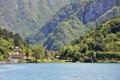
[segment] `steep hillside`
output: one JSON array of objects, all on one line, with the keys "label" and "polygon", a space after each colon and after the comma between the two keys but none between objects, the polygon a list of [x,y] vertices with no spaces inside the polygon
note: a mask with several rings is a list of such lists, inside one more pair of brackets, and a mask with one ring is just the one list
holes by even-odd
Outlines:
[{"label": "steep hillside", "polygon": [[9,30],[14,32],[15,33],[19,33],[23,38],[27,37],[32,34],[35,34],[41,27],[42,26],[51,18],[52,18],[52,17],[59,9],[60,8],[70,3],[72,1],[70,0],[0,0],[0,26],[2,26],[4,28],[9,29]]},{"label": "steep hillside", "polygon": [[103,22],[108,19],[113,18],[116,16],[119,16],[120,14],[120,7],[118,6],[114,6],[113,8],[109,10],[97,19],[94,21],[92,21],[86,24],[86,26],[89,28],[93,28],[97,26],[95,25],[98,25],[102,23]]},{"label": "steep hillside", "polygon": [[[44,47],[45,46],[49,49],[57,49],[62,45],[64,45],[68,43],[72,40],[77,37],[79,37],[80,36],[76,34],[78,34],[82,35],[85,32],[93,28],[97,25],[98,25],[106,20],[114,17],[120,15],[120,1],[118,0],[83,0],[76,0],[71,3],[71,4],[64,7],[59,10],[57,14],[53,16],[53,18],[48,21],[39,31],[36,35],[31,38],[30,37],[30,42],[33,43],[44,43]],[[78,32],[74,32],[69,31],[71,29],[72,24],[70,23],[72,20],[74,27],[78,27],[79,26]],[[64,23],[68,23],[66,24],[64,29],[67,33],[68,31],[70,32],[66,34],[64,34],[64,31],[60,31],[57,29],[63,30],[59,28],[61,27],[62,28],[60,25],[64,25]],[[64,38],[63,34],[66,35]],[[55,35],[59,33],[59,36],[57,35]],[[63,39],[59,38],[61,36],[63,37],[61,38]],[[70,35],[70,38],[67,37]],[[84,29],[83,27],[84,25]],[[81,24],[78,24],[79,23]],[[75,35],[77,36],[74,36]]]},{"label": "steep hillside", "polygon": [[0,7],[0,26],[14,32],[15,33],[19,33],[24,39],[28,39],[31,44],[42,44],[48,49],[52,49],[57,50],[61,45],[65,45],[67,44],[75,38],[79,37],[81,35],[87,31],[95,27],[100,24],[106,20],[117,16],[120,15],[120,0],[1,0]]},{"label": "steep hillside", "polygon": [[[83,34],[85,35],[80,36],[80,38],[76,39],[75,40],[71,42],[71,45],[75,46],[76,45],[81,45],[78,47],[86,45],[89,47],[86,47],[90,50],[99,51],[118,51],[119,53],[120,49],[120,17],[115,17],[117,18],[110,19],[101,24],[100,26],[95,28],[96,29],[93,29],[87,33]],[[80,49],[82,49],[81,47]]]},{"label": "steep hillside", "polygon": [[44,45],[47,49],[51,49],[56,50],[60,48],[60,46],[66,45],[67,44],[71,42],[71,40],[72,40],[78,37],[78,35],[83,34],[85,30],[85,26],[81,23],[78,21],[73,20],[69,20],[64,22],[63,22],[59,24],[57,28],[50,34],[44,43]]},{"label": "steep hillside", "polygon": [[66,46],[62,47],[59,52],[62,58],[63,57],[68,57],[73,59],[71,60],[75,60],[75,61],[80,59],[81,58],[86,58],[90,60],[91,59],[96,61],[97,60],[106,60],[104,59],[113,60],[119,60],[120,58],[120,17],[116,17],[116,18],[108,20],[103,23],[98,27],[94,29],[93,29],[87,33],[83,35],[71,42],[71,44]]}]

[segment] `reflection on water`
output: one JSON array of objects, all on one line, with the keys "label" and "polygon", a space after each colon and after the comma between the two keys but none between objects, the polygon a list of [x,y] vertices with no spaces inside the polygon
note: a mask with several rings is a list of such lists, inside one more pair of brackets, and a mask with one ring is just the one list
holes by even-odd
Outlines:
[{"label": "reflection on water", "polygon": [[91,63],[43,63],[41,64],[14,64],[0,65],[0,80],[120,80],[120,74],[119,70],[120,68],[120,64],[101,64],[95,63],[97,64]]}]

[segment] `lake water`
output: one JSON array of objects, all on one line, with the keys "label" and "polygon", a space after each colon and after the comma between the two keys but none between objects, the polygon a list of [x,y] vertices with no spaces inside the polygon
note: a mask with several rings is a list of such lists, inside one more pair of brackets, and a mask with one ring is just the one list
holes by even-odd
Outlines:
[{"label": "lake water", "polygon": [[38,64],[4,64],[0,65],[0,80],[120,80],[120,64],[107,64],[91,63],[42,63]]}]

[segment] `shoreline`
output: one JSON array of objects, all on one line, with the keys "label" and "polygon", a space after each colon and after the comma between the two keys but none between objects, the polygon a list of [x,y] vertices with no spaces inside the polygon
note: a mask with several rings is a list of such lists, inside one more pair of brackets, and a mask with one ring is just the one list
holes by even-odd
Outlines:
[{"label": "shoreline", "polygon": [[32,63],[116,63],[120,64],[120,61],[112,60],[99,60],[96,62],[88,62],[78,61],[74,62],[66,60],[58,60],[56,61],[36,61],[38,62],[34,61],[32,61],[26,62],[28,61],[24,62],[17,62],[19,63],[11,62],[13,63],[6,61],[0,61],[0,64],[20,64],[25,63],[23,64]]}]

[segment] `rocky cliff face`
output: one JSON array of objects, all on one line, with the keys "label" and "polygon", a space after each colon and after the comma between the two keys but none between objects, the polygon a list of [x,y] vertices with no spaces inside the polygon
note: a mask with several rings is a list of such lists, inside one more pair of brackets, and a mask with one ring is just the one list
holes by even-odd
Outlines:
[{"label": "rocky cliff face", "polygon": [[82,21],[83,21],[84,24],[88,23],[92,21],[94,21],[105,13],[107,13],[105,12],[111,9],[115,6],[120,6],[120,1],[118,0],[96,0],[94,1],[83,9],[82,12],[83,12],[81,15],[81,11],[79,12],[77,14],[78,18]]},{"label": "rocky cliff face", "polygon": [[[73,39],[80,36],[81,35],[86,31],[92,28],[106,20],[120,15],[120,10],[119,12],[120,5],[120,1],[118,0],[83,0],[74,0],[71,4],[66,6],[62,8],[61,9],[52,19],[45,24],[33,38],[35,39],[33,40],[32,38],[31,40],[36,43],[36,42],[39,43],[39,41],[45,40],[45,42],[41,42],[49,49],[57,49],[62,45],[64,45],[68,43]],[[70,29],[72,24],[68,23],[70,22],[71,19],[73,22],[77,22],[81,23],[79,25],[79,31],[74,33],[70,32]],[[63,28],[63,27],[59,26],[64,24],[64,23],[68,24],[63,26],[65,27],[67,27],[63,30],[61,32],[61,28]],[[72,26],[75,28],[79,24],[75,23],[76,25]],[[66,32],[68,31],[69,33],[65,34],[64,32],[65,29]],[[55,35],[59,33],[59,37],[58,35]],[[69,35],[71,35],[70,38],[69,37],[68,39]],[[40,35],[39,37],[38,39],[38,35]],[[62,36],[63,34],[64,36],[64,37]],[[76,35],[78,36],[73,36]],[[83,27],[84,25],[84,29]],[[42,34],[42,38],[41,36]],[[61,37],[63,38],[60,38]]]}]

